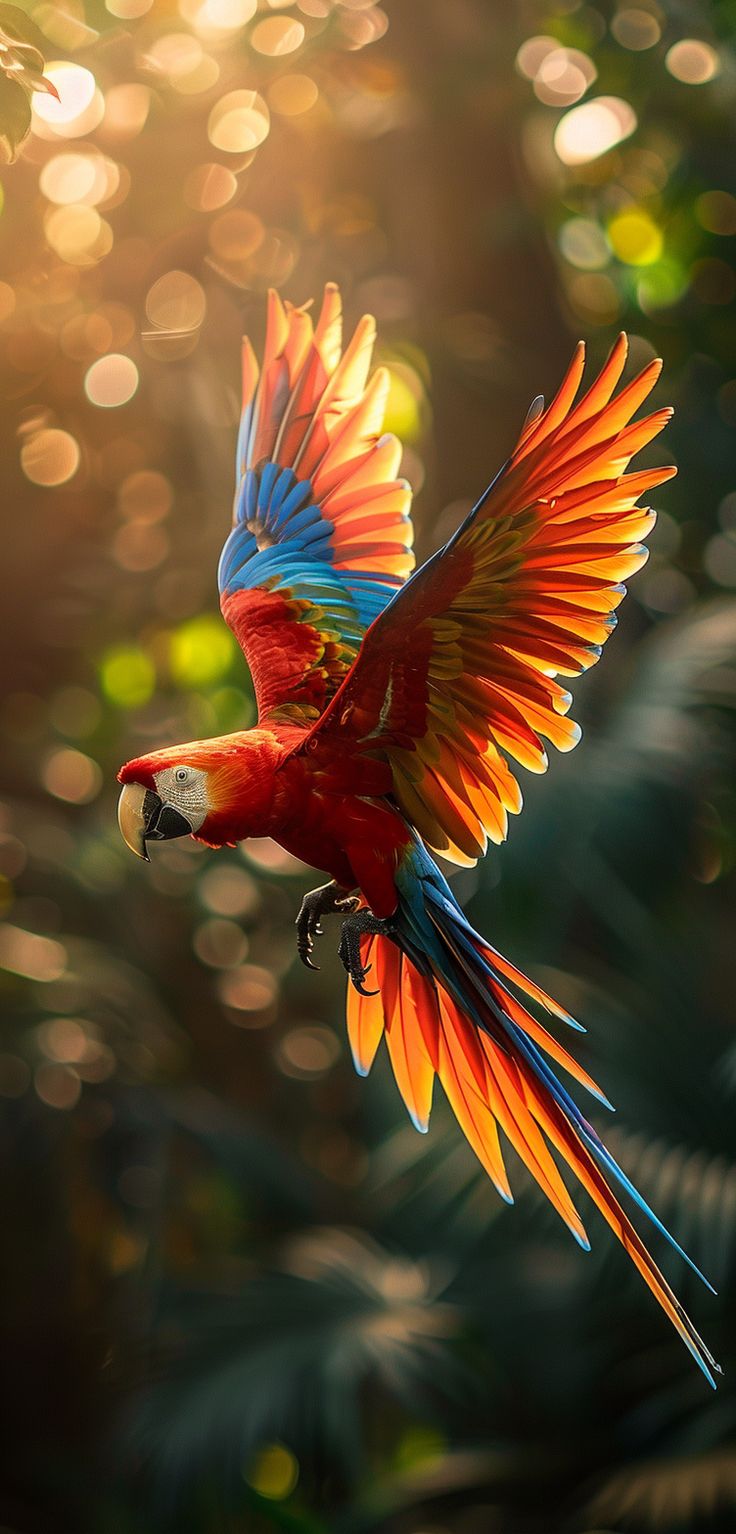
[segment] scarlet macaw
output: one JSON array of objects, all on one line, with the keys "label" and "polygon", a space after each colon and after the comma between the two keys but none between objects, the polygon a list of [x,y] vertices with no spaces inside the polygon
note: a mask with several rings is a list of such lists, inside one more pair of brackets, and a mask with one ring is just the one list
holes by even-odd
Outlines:
[{"label": "scarlet macaw", "polygon": [[548,767],[542,736],[563,752],[575,747],[581,730],[567,717],[572,695],[555,679],[580,674],[598,660],[631,575],[642,566],[655,513],[637,506],[638,497],[676,472],[668,466],[626,474],[631,458],[663,429],[672,412],[665,408],[631,424],[662,370],[657,359],[616,395],[628,348],[623,334],[586,394],[576,400],[585,362],[582,342],[550,406],[535,400],[510,458],[450,540],[412,576],[410,486],[396,478],[402,448],[394,436],[381,433],[388,382],[383,368],[368,378],[376,323],[364,316],[343,354],[340,291],[328,284],[316,326],[307,312],[270,293],[261,373],[248,339],[243,342],[243,409],[237,446],[234,521],[218,567],[221,608],[250,666],[258,705],[257,727],[219,738],[170,747],[132,760],[121,769],[120,826],[127,844],[145,858],[147,841],[190,834],[213,848],[265,835],[332,878],[305,898],[297,921],[297,952],[308,967],[324,913],[342,912],[341,958],[349,975],[347,1026],[356,1068],[365,1075],[384,1035],[398,1087],[417,1129],[426,1131],[436,1074],[472,1147],[504,1200],[513,1202],[497,1131],[501,1128],[582,1247],[588,1249],[586,1232],[549,1147],[568,1164],[618,1237],[712,1385],[717,1365],[641,1240],[613,1189],[624,1190],[694,1268],[604,1145],[552,1068],[553,1060],[600,1103],[611,1106],[596,1084],[520,999],[519,992],[554,1018],[576,1027],[568,1013],[473,930],[428,849],[458,864],[471,863],[507,834],[508,815],[521,811],[521,793],[509,761],[539,773]]}]

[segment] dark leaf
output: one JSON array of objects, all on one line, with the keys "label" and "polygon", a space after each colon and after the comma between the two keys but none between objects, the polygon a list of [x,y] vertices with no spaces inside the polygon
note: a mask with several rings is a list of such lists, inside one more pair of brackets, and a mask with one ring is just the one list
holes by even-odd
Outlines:
[{"label": "dark leaf", "polygon": [[19,148],[30,130],[31,122],[31,107],[28,93],[18,81],[8,78],[3,72],[0,76],[0,162],[8,164],[15,160]]}]

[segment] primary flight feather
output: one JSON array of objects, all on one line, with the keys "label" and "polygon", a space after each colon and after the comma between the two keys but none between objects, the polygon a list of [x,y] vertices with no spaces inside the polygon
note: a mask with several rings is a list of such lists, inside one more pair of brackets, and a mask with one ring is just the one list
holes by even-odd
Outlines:
[{"label": "primary flight feather", "polygon": [[[621,335],[597,378],[580,396],[585,350],[581,343],[551,404],[536,400],[507,463],[447,544],[414,573],[409,485],[396,477],[402,448],[382,427],[388,380],[381,368],[369,376],[376,325],[365,316],[343,352],[340,291],[328,284],[318,320],[270,292],[261,368],[247,339],[243,345],[243,408],[237,448],[234,518],[218,567],[222,612],[244,651],[255,685],[259,722],[252,730],[150,752],[121,768],[120,828],[129,846],[145,858],[147,842],[189,833],[213,847],[267,835],[332,878],[305,899],[297,921],[297,951],[309,967],[322,915],[338,910],[344,917],[339,951],[349,975],[348,1031],[356,1068],[365,1075],[384,1036],[399,1089],[417,1129],[426,1130],[437,1076],[467,1138],[504,1200],[512,1201],[499,1132],[513,1146],[582,1247],[588,1246],[585,1228],[552,1152],[567,1164],[604,1216],[711,1383],[718,1367],[621,1206],[621,1192],[684,1254],[614,1160],[554,1067],[609,1107],[602,1092],[550,1029],[559,1021],[576,1026],[568,1013],[471,928],[428,848],[457,863],[471,863],[507,834],[508,816],[522,809],[516,769],[546,770],[545,740],[565,752],[579,740],[566,681],[594,664],[614,626],[627,579],[643,564],[654,515],[638,499],[676,472],[668,467],[628,473],[632,458],[666,426],[668,408],[633,421],[660,374],[656,360],[617,393],[628,349]],[[528,1008],[528,1001],[553,1020],[548,1029]]]}]

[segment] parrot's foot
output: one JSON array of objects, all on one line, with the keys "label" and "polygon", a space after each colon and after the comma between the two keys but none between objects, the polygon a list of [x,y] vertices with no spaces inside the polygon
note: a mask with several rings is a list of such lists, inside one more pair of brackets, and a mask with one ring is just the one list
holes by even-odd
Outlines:
[{"label": "parrot's foot", "polygon": [[312,969],[319,968],[313,962],[311,956],[316,936],[322,935],[321,917],[328,914],[345,913],[355,910],[359,902],[358,897],[350,894],[334,880],[327,884],[305,895],[296,921],[297,935],[297,952],[305,966]]},{"label": "parrot's foot", "polygon": [[367,934],[379,934],[391,937],[394,930],[390,921],[375,917],[371,911],[364,908],[351,915],[343,922],[338,954],[355,989],[362,995],[367,996],[379,993],[365,990],[364,981],[370,969],[363,966],[361,955],[361,938]]}]

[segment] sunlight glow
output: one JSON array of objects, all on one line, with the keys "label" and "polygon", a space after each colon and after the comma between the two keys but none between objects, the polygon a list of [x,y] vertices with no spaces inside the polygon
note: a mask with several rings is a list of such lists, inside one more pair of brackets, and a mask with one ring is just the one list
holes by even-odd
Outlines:
[{"label": "sunlight glow", "polygon": [[46,76],[55,86],[59,94],[59,100],[50,94],[36,93],[33,98],[33,112],[38,119],[55,127],[70,125],[82,115],[92,102],[95,94],[96,84],[94,76],[89,70],[79,65],[65,61],[55,61],[48,64],[45,69]]},{"label": "sunlight glow", "polygon": [[562,163],[571,166],[588,163],[604,154],[634,132],[637,126],[637,118],[633,108],[623,98],[603,96],[573,108],[558,123],[554,136],[554,149]]}]

